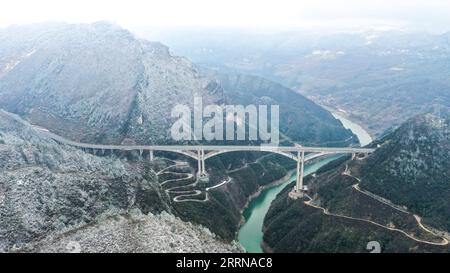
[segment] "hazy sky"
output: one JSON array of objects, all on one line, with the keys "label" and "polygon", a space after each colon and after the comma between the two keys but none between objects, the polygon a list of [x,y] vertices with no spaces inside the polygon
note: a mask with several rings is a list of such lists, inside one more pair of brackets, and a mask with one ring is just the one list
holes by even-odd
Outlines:
[{"label": "hazy sky", "polygon": [[14,0],[1,0],[0,5],[0,26],[48,21],[85,22],[108,20],[128,28],[148,26],[208,26],[278,28],[284,28],[315,25],[342,25],[369,24],[410,25],[426,28],[450,28],[450,1],[446,0],[305,0],[161,0]]}]

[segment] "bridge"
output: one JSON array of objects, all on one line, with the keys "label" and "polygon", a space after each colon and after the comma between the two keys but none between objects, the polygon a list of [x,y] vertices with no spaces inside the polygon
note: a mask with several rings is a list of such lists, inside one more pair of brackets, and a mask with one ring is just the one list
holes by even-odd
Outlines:
[{"label": "bridge", "polygon": [[290,197],[296,199],[303,196],[304,188],[303,184],[304,168],[305,162],[320,157],[327,155],[340,154],[352,154],[354,158],[358,154],[371,154],[375,149],[347,147],[304,147],[299,145],[293,146],[235,146],[229,145],[225,146],[213,145],[215,146],[201,145],[159,145],[154,146],[150,145],[109,145],[81,143],[69,140],[53,133],[46,129],[35,126],[37,130],[46,136],[60,143],[96,153],[100,152],[105,155],[105,151],[138,151],[142,157],[144,151],[149,153],[151,162],[154,160],[154,152],[170,152],[180,154],[198,161],[198,178],[206,180],[207,176],[205,165],[206,160],[215,156],[222,154],[234,152],[268,152],[278,154],[289,158],[297,162],[296,179],[296,185],[293,192],[291,192]]},{"label": "bridge", "polygon": [[[225,146],[213,145],[215,146],[201,145],[169,145],[161,146],[133,145],[113,145],[91,144],[83,143],[72,141],[53,133],[46,129],[38,126],[33,126],[39,133],[46,137],[50,138],[59,143],[82,149],[86,151],[92,151],[95,155],[98,151],[105,155],[105,150],[116,151],[138,151],[142,157],[144,151],[149,152],[150,160],[154,161],[154,151],[165,152],[171,152],[183,155],[198,161],[198,178],[203,179],[207,178],[205,162],[208,159],[218,155],[233,152],[268,152],[278,154],[289,158],[297,162],[296,179],[296,185],[293,192],[291,192],[290,197],[295,199],[303,196],[304,188],[303,183],[304,169],[304,165],[307,161],[327,155],[340,154],[350,154],[354,157],[358,154],[368,154],[373,153],[375,149],[347,147],[305,147],[300,145],[290,146],[267,146],[263,145],[257,146],[235,146],[229,145]],[[21,123],[29,125],[17,115],[0,109],[0,113],[8,116]]]}]

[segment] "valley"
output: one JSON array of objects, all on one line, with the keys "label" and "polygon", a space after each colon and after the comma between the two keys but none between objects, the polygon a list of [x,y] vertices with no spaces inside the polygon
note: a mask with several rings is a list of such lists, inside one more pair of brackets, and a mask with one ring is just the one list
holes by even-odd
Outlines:
[{"label": "valley", "polygon": [[[381,244],[383,252],[448,252],[449,238],[446,225],[436,220],[425,220],[438,216],[447,219],[447,215],[438,213],[441,209],[436,207],[425,212],[406,205],[400,198],[374,192],[372,184],[382,183],[396,176],[396,181],[384,187],[384,192],[392,192],[394,187],[412,187],[401,192],[406,198],[419,198],[427,192],[416,194],[413,189],[418,185],[411,185],[404,177],[395,175],[396,171],[415,172],[410,165],[407,170],[402,167],[394,169],[385,178],[380,172],[368,182],[369,172],[367,162],[377,159],[376,167],[391,162],[392,158],[421,149],[423,143],[412,141],[414,135],[418,136],[429,145],[428,141],[432,141],[442,153],[426,153],[426,155],[435,159],[425,162],[432,162],[437,169],[442,159],[448,167],[448,149],[444,148],[448,144],[447,133],[448,119],[440,119],[431,115],[424,115],[411,119],[384,139],[376,141],[373,145],[380,145],[375,153],[365,158],[344,159],[319,169],[316,176],[309,177],[308,182],[310,192],[303,204],[289,200],[286,190],[279,194],[273,203],[264,221],[264,245],[269,251],[295,252],[364,252],[366,243],[373,240]],[[440,174],[432,172],[426,180],[434,182],[433,187],[448,183],[447,177],[442,179]],[[438,201],[445,192],[434,192],[433,202],[435,206],[446,204]],[[337,247],[327,243],[332,237],[340,243]],[[380,157],[381,151],[388,151],[389,156]],[[296,233],[305,234],[305,237],[294,238]],[[332,227],[325,223],[331,220],[336,222]],[[397,139],[406,142],[401,145],[395,144]],[[317,214],[306,207],[313,208],[322,214]],[[430,126],[434,127],[433,131],[425,128]],[[408,130],[409,140],[404,135]],[[314,222],[314,228],[307,225]],[[414,164],[410,160],[407,164]]]},{"label": "valley", "polygon": [[[308,32],[281,33],[275,36],[251,36],[262,43],[242,43],[239,39],[224,51],[222,43],[209,43],[213,36],[202,41],[204,50],[198,51],[195,35],[183,45],[175,43],[174,50],[189,58],[174,55],[166,44],[146,40],[114,24],[99,22],[90,24],[54,23],[7,27],[0,31],[0,65],[0,152],[0,252],[276,252],[367,252],[367,242],[379,242],[383,252],[449,252],[449,156],[448,80],[442,71],[447,70],[448,46],[446,34],[425,35],[429,42],[417,43],[417,34],[395,32],[328,33],[325,37]],[[171,133],[172,124],[180,121],[172,114],[176,105],[192,108],[199,97],[204,105],[276,105],[279,110],[279,147],[265,147],[262,140],[236,140],[184,138],[176,140]],[[295,193],[296,199],[289,194],[304,168],[304,180]],[[256,116],[246,118],[245,112],[235,124],[246,127]],[[193,110],[193,118],[183,125],[195,130],[196,114]]]},{"label": "valley", "polygon": [[[289,174],[284,177],[273,186],[262,190],[257,197],[250,201],[243,213],[243,215],[245,222],[240,229],[238,239],[245,250],[251,253],[260,253],[264,251],[262,247],[263,241],[264,220],[272,202],[282,190],[291,184],[291,182],[295,180],[295,174]],[[359,139],[361,146],[368,145],[372,140],[369,134],[358,125],[350,121],[339,115],[335,114],[335,117],[339,119],[343,123],[346,128],[351,130]],[[320,159],[306,166],[305,172],[305,176],[313,174],[319,169],[329,163],[340,157],[338,156],[332,156],[324,159]]]},{"label": "valley", "polygon": [[[417,114],[433,112],[450,108],[450,83],[448,77],[450,49],[448,32],[443,33],[421,32],[393,28],[385,30],[368,28],[345,30],[300,29],[283,32],[254,32],[237,29],[221,29],[214,31],[183,28],[169,34],[163,33],[153,36],[169,45],[176,52],[185,56],[204,67],[222,71],[236,71],[240,73],[256,75],[278,82],[300,93],[318,104],[326,107],[333,111],[345,111],[345,115],[351,120],[364,125],[366,130],[375,138],[396,127]],[[209,33],[206,37],[199,33]],[[179,38],[189,36],[188,40]]]},{"label": "valley", "polygon": [[[102,237],[100,231],[117,216],[120,220],[108,231],[130,229],[142,217],[167,213],[185,223],[194,225],[193,230],[208,228],[201,236],[217,238],[231,248],[226,251],[241,251],[233,246],[241,218],[241,212],[249,197],[261,187],[283,177],[296,164],[286,157],[263,152],[232,152],[208,159],[206,167],[210,182],[206,189],[195,177],[198,171],[197,162],[183,155],[175,155],[162,151],[156,153],[154,163],[149,159],[153,156],[147,152],[139,154],[139,149],[110,149],[119,145],[129,147],[172,144],[185,145],[190,143],[174,143],[167,134],[173,120],[169,119],[171,108],[177,103],[190,105],[195,97],[201,96],[206,103],[255,104],[279,104],[284,110],[280,112],[282,145],[291,145],[292,141],[299,141],[305,145],[316,146],[327,145],[344,147],[356,141],[354,135],[343,127],[332,115],[311,101],[283,86],[262,78],[251,76],[202,73],[185,58],[173,56],[163,44],[138,40],[130,32],[104,22],[86,25],[57,24],[13,27],[0,31],[0,37],[9,43],[0,45],[0,68],[30,50],[34,51],[12,69],[2,70],[0,81],[0,107],[15,115],[2,114],[0,136],[0,196],[2,200],[0,228],[0,251],[24,251],[33,245],[42,243],[42,247],[31,249],[67,251],[59,245],[74,234],[82,241],[89,242],[98,238],[99,242],[84,250],[94,252],[116,242],[118,246],[113,250],[143,251],[150,250],[144,246],[121,244],[122,237],[110,238]],[[174,244],[163,246],[164,251],[191,251],[186,245],[180,249]],[[96,147],[87,145],[77,149],[72,146],[76,143],[95,143]],[[96,55],[96,66],[91,66],[90,57]],[[149,236],[144,233],[136,233],[137,238]],[[199,248],[210,249],[211,245],[207,244]],[[152,225],[161,220],[149,220]]]}]

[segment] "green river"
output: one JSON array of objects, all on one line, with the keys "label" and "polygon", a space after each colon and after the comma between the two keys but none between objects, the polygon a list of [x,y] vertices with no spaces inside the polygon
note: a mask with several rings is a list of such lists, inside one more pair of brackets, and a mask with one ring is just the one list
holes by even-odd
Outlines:
[{"label": "green river", "polygon": [[[285,179],[282,184],[265,190],[256,198],[250,202],[248,207],[243,214],[246,223],[239,229],[238,240],[248,253],[262,253],[261,243],[263,239],[263,234],[262,230],[264,218],[270,207],[271,203],[280,192],[291,182],[295,181],[295,173],[290,177]],[[362,146],[369,144],[372,140],[369,134],[360,126],[347,119],[338,113],[332,113],[334,117],[341,121],[345,128],[349,129],[356,135],[357,135]],[[339,155],[330,157],[305,166],[305,176],[313,173],[329,162],[339,157]]]}]

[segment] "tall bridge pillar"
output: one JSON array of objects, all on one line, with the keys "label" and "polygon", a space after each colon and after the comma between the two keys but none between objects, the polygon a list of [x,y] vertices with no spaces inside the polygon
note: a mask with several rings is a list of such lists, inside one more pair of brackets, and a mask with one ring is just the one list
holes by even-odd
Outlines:
[{"label": "tall bridge pillar", "polygon": [[199,180],[203,183],[208,183],[209,181],[206,171],[205,164],[205,153],[203,149],[197,151],[198,167],[198,173],[197,175]]},{"label": "tall bridge pillar", "polygon": [[201,152],[199,149],[197,152],[198,168],[198,174],[197,172],[198,177],[200,177],[202,173],[202,161]]},{"label": "tall bridge pillar", "polygon": [[296,180],[296,184],[293,191],[289,193],[289,195],[292,199],[296,199],[304,197],[303,196],[303,181],[304,171],[305,153],[304,151],[300,152],[300,150],[297,154],[297,163]]},{"label": "tall bridge pillar", "polygon": [[151,150],[149,151],[150,155],[150,161],[153,161],[154,159],[154,154],[153,150]]},{"label": "tall bridge pillar", "polygon": [[201,151],[201,161],[202,169],[201,174],[202,176],[206,176],[205,161],[205,154],[203,148]]}]

